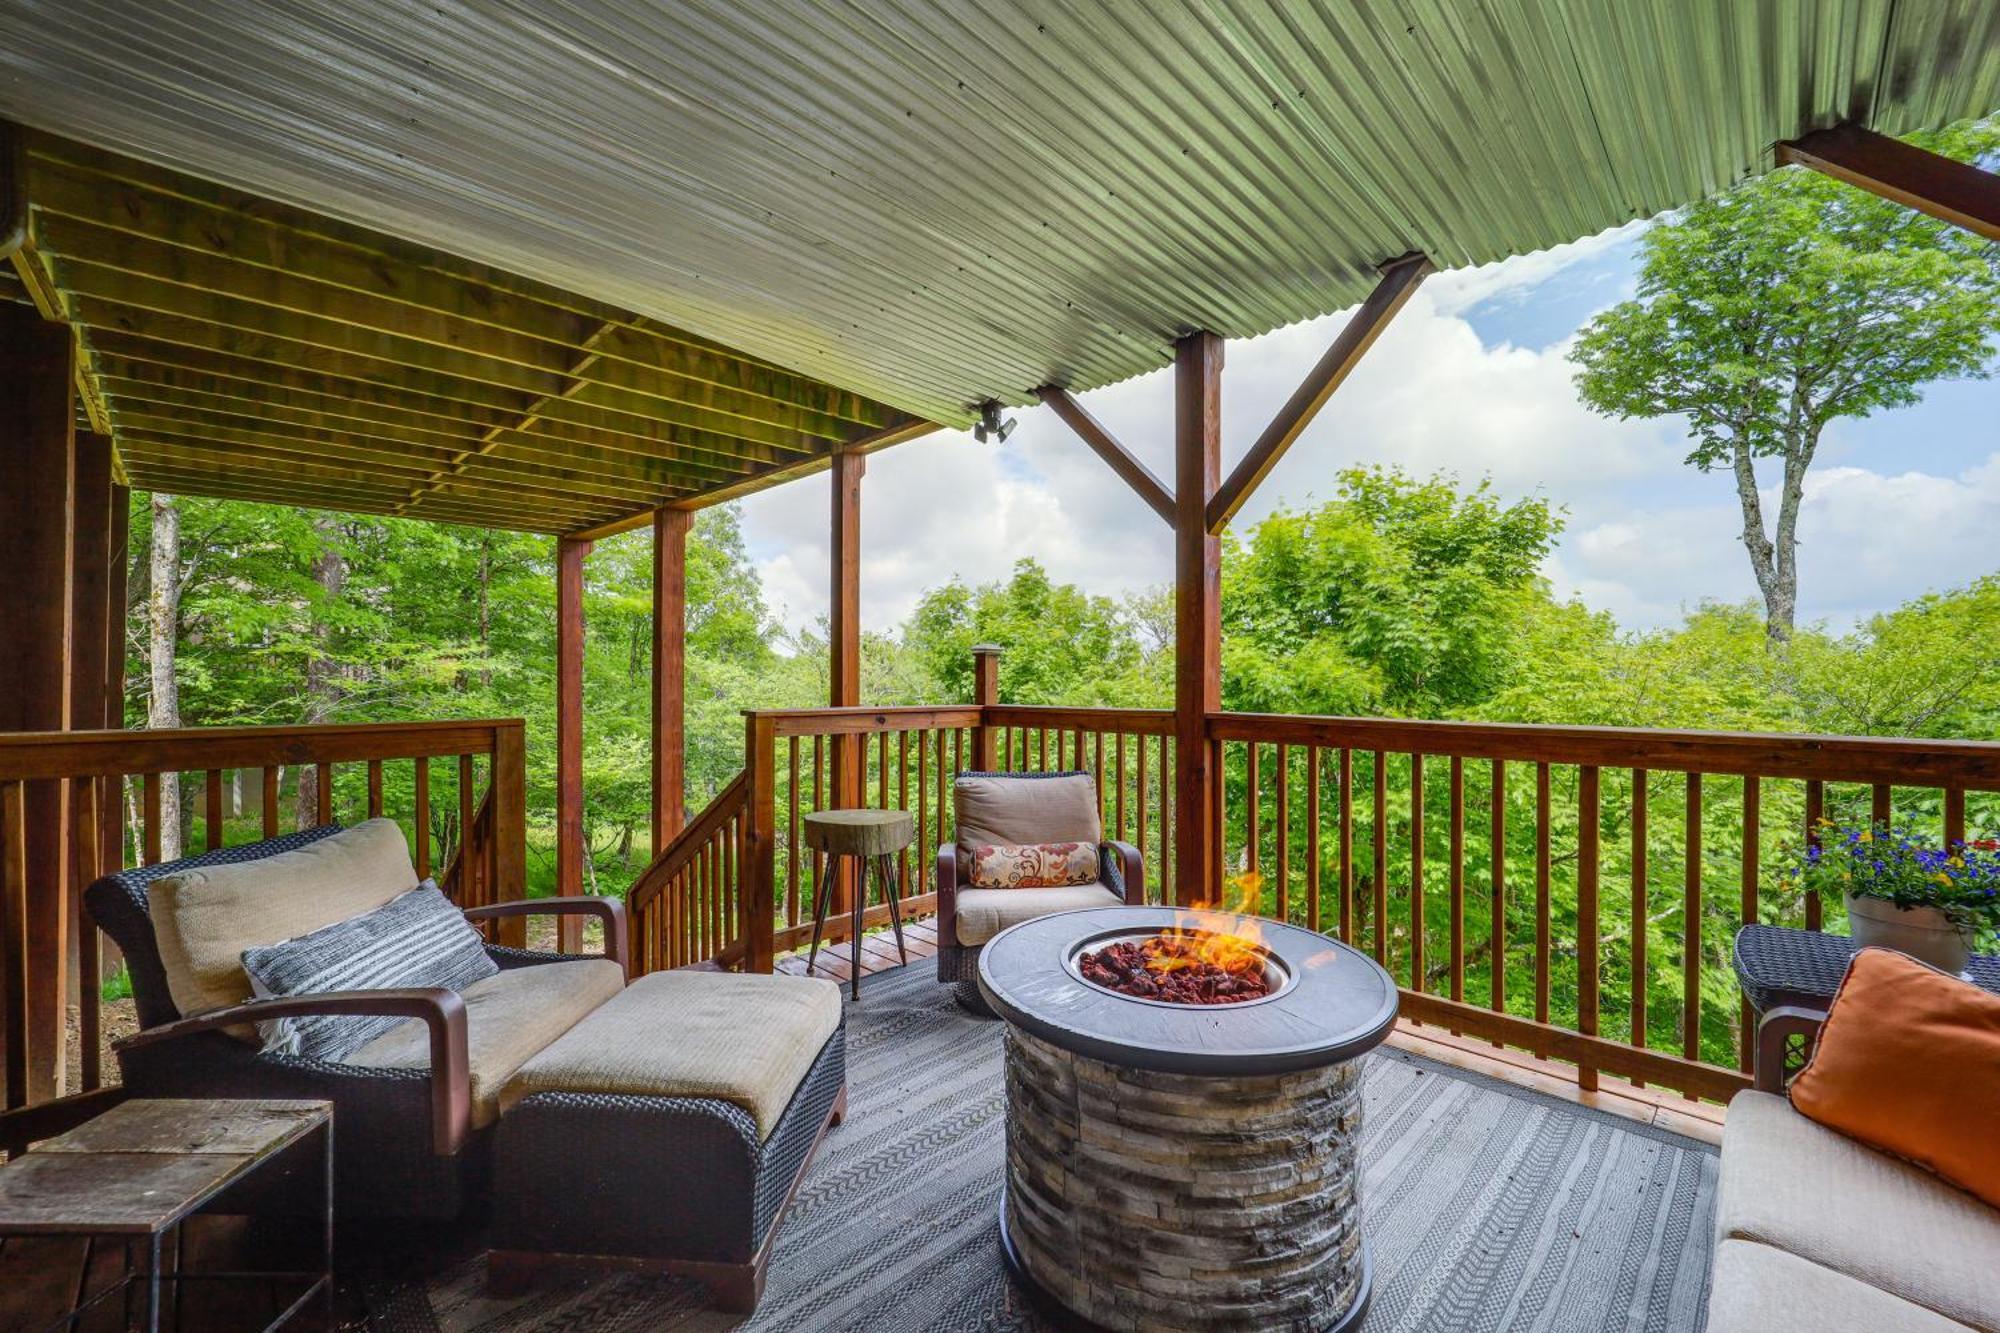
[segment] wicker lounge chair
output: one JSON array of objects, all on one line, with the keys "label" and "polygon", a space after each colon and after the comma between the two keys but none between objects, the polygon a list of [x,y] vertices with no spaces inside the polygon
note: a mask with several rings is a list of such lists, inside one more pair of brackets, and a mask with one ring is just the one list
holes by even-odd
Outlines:
[{"label": "wicker lounge chair", "polygon": [[[1135,846],[1103,839],[1099,795],[1092,775],[1081,771],[1045,773],[967,772],[954,783],[955,841],[940,845],[936,858],[937,960],[939,982],[955,985],[959,1002],[974,1013],[990,1013],[977,988],[977,962],[984,943],[1010,925],[1056,912],[1145,902],[1142,859]],[[980,844],[1038,844],[1058,841],[1095,843],[1099,848],[1100,875],[1096,883],[1057,888],[970,888],[970,848]]]},{"label": "wicker lounge chair", "polygon": [[[173,999],[149,907],[149,884],[201,867],[247,863],[306,847],[342,830],[330,824],[273,839],[130,870],[98,880],[86,892],[87,911],[124,952],[142,1032],[117,1047],[124,1086],[141,1096],[325,1099],[334,1103],[337,1129],[336,1197],[341,1215],[448,1220],[483,1189],[497,1086],[528,1053],[503,1038],[522,1008],[538,1010],[550,1041],[624,985],[625,923],[622,902],[596,898],[543,899],[472,909],[472,919],[536,913],[589,913],[604,920],[607,961],[489,946],[487,952],[502,971],[460,994],[440,988],[325,993],[251,1002],[184,1016]],[[262,1019],[329,1013],[399,1015],[414,1019],[338,1063],[272,1054],[223,1030]]]}]

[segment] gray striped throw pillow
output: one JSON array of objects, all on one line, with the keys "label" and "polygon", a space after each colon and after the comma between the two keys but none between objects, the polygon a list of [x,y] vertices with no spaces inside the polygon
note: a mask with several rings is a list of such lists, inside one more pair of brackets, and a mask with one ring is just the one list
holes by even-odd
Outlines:
[{"label": "gray striped throw pillow", "polygon": [[[479,935],[430,879],[372,911],[276,944],[243,951],[242,962],[258,998],[345,991],[435,986],[457,991],[498,971]],[[260,1022],[264,1051],[335,1062],[407,1018],[391,1015],[347,1015],[285,1018]]]}]

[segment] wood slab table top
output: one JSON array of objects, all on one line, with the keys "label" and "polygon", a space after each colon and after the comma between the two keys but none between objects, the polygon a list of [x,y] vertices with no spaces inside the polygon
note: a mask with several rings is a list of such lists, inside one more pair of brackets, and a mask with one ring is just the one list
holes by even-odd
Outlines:
[{"label": "wood slab table top", "polygon": [[321,1101],[276,1101],[137,1099],[124,1102],[64,1135],[43,1142],[0,1169],[0,1236],[51,1235],[150,1235],[173,1225],[261,1164],[330,1122],[331,1105]]}]

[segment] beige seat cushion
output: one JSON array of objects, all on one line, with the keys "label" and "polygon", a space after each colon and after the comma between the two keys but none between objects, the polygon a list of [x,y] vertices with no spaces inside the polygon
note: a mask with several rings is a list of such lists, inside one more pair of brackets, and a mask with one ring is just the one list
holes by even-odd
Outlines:
[{"label": "beige seat cushion", "polygon": [[1095,781],[1088,773],[1046,777],[960,776],[953,785],[957,844],[962,848],[984,845],[1024,845],[1068,841],[1095,843],[1102,842],[1102,824]]},{"label": "beige seat cushion", "polygon": [[[390,819],[372,819],[297,849],[250,861],[193,869],[157,880],[149,887],[149,909],[170,993],[183,1016],[238,1003],[250,999],[253,989],[240,961],[243,950],[275,944],[368,912],[418,885],[402,830]],[[256,1040],[254,1027],[237,1033]]]},{"label": "beige seat cushion", "polygon": [[761,1138],[769,1138],[796,1090],[841,1020],[841,996],[835,984],[818,978],[669,971],[642,977],[520,1068],[500,1092],[502,1113],[530,1094],[557,1091],[713,1099],[731,1102],[751,1114]]},{"label": "beige seat cushion", "polygon": [[1122,905],[1123,899],[1101,883],[1052,888],[961,889],[955,896],[956,933],[959,945],[970,947],[984,944],[1003,930],[1017,923],[1060,912]]},{"label": "beige seat cushion", "polygon": [[[505,970],[467,986],[462,995],[466,1009],[472,1123],[477,1129],[496,1120],[501,1089],[523,1064],[620,992],[624,986],[623,967],[606,959],[582,959]],[[371,1068],[424,1069],[430,1066],[429,1030],[421,1020],[409,1020],[387,1031],[345,1058],[341,1063]]]},{"label": "beige seat cushion", "polygon": [[1783,1097],[1745,1091],[1730,1102],[1725,1129],[1717,1208],[1717,1238],[1753,1240],[1784,1250],[1975,1328],[2000,1331],[2000,1213],[1918,1168],[1864,1146],[1797,1113]]},{"label": "beige seat cushion", "polygon": [[1745,1240],[1725,1240],[1716,1250],[1708,1310],[1707,1333],[1965,1333],[1965,1325],[1779,1249]]}]

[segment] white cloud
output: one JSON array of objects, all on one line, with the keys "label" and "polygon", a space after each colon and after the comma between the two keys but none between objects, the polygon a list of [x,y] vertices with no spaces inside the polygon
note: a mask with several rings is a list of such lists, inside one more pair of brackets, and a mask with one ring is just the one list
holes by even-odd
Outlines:
[{"label": "white cloud", "polygon": [[[1729,481],[1686,467],[1684,433],[1678,421],[1618,422],[1595,415],[1576,401],[1566,341],[1538,349],[1485,345],[1464,313],[1479,302],[1515,296],[1626,239],[1624,228],[1562,248],[1428,281],[1237,518],[1240,529],[1283,505],[1300,507],[1333,494],[1340,469],[1359,464],[1390,464],[1420,475],[1449,470],[1469,482],[1490,475],[1502,496],[1540,494],[1568,509],[1571,525],[1547,570],[1558,590],[1613,612],[1628,629],[1668,624],[1703,600],[1754,596]],[[889,629],[906,617],[923,591],[956,576],[975,582],[1004,578],[1019,557],[1034,556],[1058,579],[1115,596],[1172,578],[1168,528],[1045,408],[1019,411],[1019,428],[1004,446],[981,445],[954,431],[875,454],[863,488],[862,610],[867,628]],[[2000,566],[2000,454],[1954,477],[1913,471],[1889,478],[1857,467],[1824,467],[1812,479],[1801,524],[1803,614],[1842,621]],[[829,482],[821,475],[744,500],[744,525],[771,601],[788,624],[805,624],[826,613]],[[1228,346],[1224,383],[1224,470],[1233,465],[1348,318],[1340,314]],[[1089,409],[1171,487],[1172,372],[1164,371],[1083,396]]]}]

